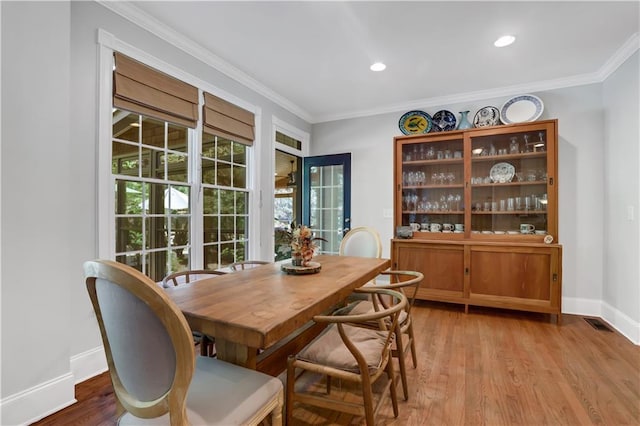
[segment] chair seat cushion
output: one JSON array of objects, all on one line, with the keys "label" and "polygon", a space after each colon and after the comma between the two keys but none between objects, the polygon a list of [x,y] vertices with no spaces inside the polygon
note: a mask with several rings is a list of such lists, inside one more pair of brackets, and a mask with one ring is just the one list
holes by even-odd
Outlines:
[{"label": "chair seat cushion", "polygon": [[[361,372],[354,356],[344,344],[336,325],[332,323],[324,332],[297,354],[298,359],[339,369],[345,371],[356,373]],[[359,327],[344,325],[345,332],[351,341],[365,357],[369,372],[373,372],[381,366],[383,349],[385,344],[387,333]]]},{"label": "chair seat cushion", "polygon": [[[187,396],[187,416],[191,425],[236,425],[245,424],[263,408],[269,401],[274,400],[283,388],[282,382],[278,379],[256,371],[241,367],[213,358],[197,356],[196,361],[196,366]],[[153,419],[140,419],[126,412],[119,420],[118,425],[169,425],[169,414]]]}]

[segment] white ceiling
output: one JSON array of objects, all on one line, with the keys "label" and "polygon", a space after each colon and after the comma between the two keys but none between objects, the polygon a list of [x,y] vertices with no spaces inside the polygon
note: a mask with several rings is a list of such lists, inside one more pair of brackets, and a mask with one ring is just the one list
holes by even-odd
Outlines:
[{"label": "white ceiling", "polygon": [[[138,23],[169,38],[208,54],[222,71],[279,103],[312,123],[386,112],[419,109],[458,100],[479,99],[600,81],[638,47],[640,1],[623,2],[597,1],[510,2],[460,1],[381,2],[303,1],[291,2],[147,1],[102,3],[122,14],[132,15]],[[494,40],[507,33],[518,37],[513,45],[500,49],[493,47]],[[380,73],[370,72],[369,67],[373,61],[385,61],[388,70]]]}]

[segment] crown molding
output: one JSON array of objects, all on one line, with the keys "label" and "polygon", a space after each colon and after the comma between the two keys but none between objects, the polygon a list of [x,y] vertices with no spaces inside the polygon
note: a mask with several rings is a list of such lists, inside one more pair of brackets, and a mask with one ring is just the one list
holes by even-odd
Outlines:
[{"label": "crown molding", "polygon": [[205,63],[215,69],[268,99],[311,124],[392,113],[414,109],[423,109],[451,104],[518,95],[524,93],[538,92],[603,82],[621,65],[640,48],[640,40],[638,33],[634,33],[597,72],[562,78],[472,92],[468,92],[432,98],[419,99],[413,101],[391,104],[370,109],[323,115],[313,115],[296,104],[279,94],[190,39],[166,26],[128,2],[103,0],[95,0],[101,5]]},{"label": "crown molding", "polygon": [[640,38],[638,33],[634,33],[612,56],[600,69],[598,73],[601,82],[605,81],[619,67],[640,48]]},{"label": "crown molding", "polygon": [[196,58],[227,76],[266,98],[308,122],[313,122],[311,115],[301,107],[270,89],[258,81],[198,44],[147,14],[129,2],[106,0],[96,0],[97,3],[128,20],[134,24],[148,31],[161,39]]},{"label": "crown molding", "polygon": [[492,98],[509,97],[525,93],[532,93],[546,91],[561,88],[592,84],[601,82],[598,73],[593,73],[570,77],[536,82],[471,92],[465,92],[451,95],[415,100],[415,101],[392,104],[383,107],[360,111],[353,113],[348,113],[320,116],[316,117],[315,123],[325,122],[364,117],[383,114],[392,113],[416,109],[425,109],[460,103],[479,101]]}]

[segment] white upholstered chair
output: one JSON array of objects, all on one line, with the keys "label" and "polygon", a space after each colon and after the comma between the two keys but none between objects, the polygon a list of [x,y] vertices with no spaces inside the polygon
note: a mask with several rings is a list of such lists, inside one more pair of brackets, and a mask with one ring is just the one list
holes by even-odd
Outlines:
[{"label": "white upholstered chair", "polygon": [[364,226],[350,229],[342,240],[339,249],[339,255],[363,257],[380,258],[382,255],[382,243],[378,232],[374,228]]},{"label": "white upholstered chair", "polygon": [[118,408],[118,425],[145,424],[180,426],[193,425],[256,425],[270,414],[272,425],[282,424],[283,384],[276,378],[213,358],[195,356],[191,332],[183,313],[152,280],[133,268],[113,261],[98,260],[84,263],[84,268],[87,288],[99,325]]},{"label": "white upholstered chair", "polygon": [[[398,417],[398,410],[394,369],[390,360],[393,341],[399,315],[406,306],[407,300],[403,294],[393,290],[364,287],[355,291],[370,294],[382,294],[392,302],[386,308],[376,305],[377,311],[358,315],[349,313],[349,306],[336,311],[331,315],[313,317],[315,322],[328,324],[327,328],[315,339],[301,350],[298,354],[289,356],[287,364],[286,407],[286,424],[292,424],[293,409],[296,403],[308,404],[325,409],[340,411],[364,417],[367,425],[373,425],[375,417],[387,394],[390,393],[394,416]],[[331,378],[352,382],[360,387],[359,398],[334,397],[331,393]],[[326,380],[326,391],[319,391],[303,379],[308,372]],[[388,383],[378,395],[374,395],[373,384],[386,375]],[[303,381],[302,386],[295,386],[298,381]]]}]

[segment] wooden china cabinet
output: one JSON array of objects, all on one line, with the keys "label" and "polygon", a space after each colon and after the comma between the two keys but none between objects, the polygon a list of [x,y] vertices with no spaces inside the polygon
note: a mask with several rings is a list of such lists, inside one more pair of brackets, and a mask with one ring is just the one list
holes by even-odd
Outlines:
[{"label": "wooden china cabinet", "polygon": [[558,241],[557,136],[557,119],[534,122],[416,135],[394,137],[394,225],[413,227],[413,237],[392,239],[392,264],[394,269],[419,271],[426,275],[417,298],[463,304],[466,312],[469,305],[486,306],[554,314],[559,324],[561,320],[562,247]]}]

